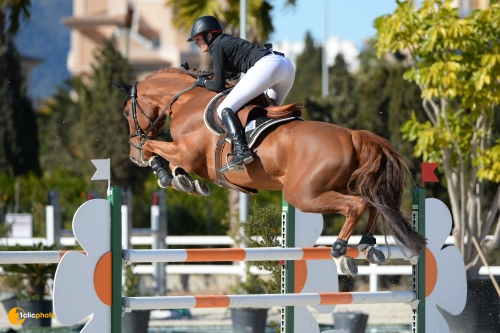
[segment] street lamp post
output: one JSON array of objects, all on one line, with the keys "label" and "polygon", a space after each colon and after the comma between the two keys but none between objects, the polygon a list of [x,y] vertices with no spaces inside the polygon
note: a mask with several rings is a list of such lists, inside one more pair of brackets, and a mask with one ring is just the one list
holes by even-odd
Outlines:
[{"label": "street lamp post", "polygon": [[327,53],[328,30],[328,0],[323,0],[323,38],[322,61],[322,98],[328,96],[328,76]]},{"label": "street lamp post", "polygon": [[[239,195],[239,222],[245,222],[248,220],[249,210],[249,197],[247,194],[240,192]],[[246,0],[240,0],[240,38],[246,39],[246,35],[247,21],[246,19],[247,15],[247,4]],[[243,261],[239,263],[243,273],[241,277],[242,282],[246,282],[245,264]],[[244,237],[244,231],[241,226],[239,230],[241,238],[241,247],[245,246],[243,241]],[[243,77],[243,72],[240,76]]]}]

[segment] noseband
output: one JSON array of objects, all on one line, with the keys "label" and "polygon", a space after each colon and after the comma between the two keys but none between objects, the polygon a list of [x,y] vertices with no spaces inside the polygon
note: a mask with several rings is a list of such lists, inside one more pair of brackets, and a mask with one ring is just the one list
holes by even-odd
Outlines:
[{"label": "noseband", "polygon": [[[132,108],[132,114],[136,130],[135,132],[129,135],[129,144],[133,147],[141,151],[144,143],[151,139],[155,139],[149,135],[153,130],[157,129],[157,124],[162,121],[166,121],[167,116],[164,117],[165,112],[170,109],[174,102],[184,93],[198,86],[194,85],[183,90],[174,96],[173,98],[166,106],[156,119],[153,119],[147,116],[139,104],[137,100],[137,82],[131,88],[126,98],[125,103],[126,104],[128,100],[131,100]],[[137,107],[141,111],[144,116],[149,120],[150,124],[147,130],[143,131],[138,122],[137,113]],[[135,137],[139,137],[140,146],[135,145],[131,140]],[[171,116],[172,112],[167,115]]]}]

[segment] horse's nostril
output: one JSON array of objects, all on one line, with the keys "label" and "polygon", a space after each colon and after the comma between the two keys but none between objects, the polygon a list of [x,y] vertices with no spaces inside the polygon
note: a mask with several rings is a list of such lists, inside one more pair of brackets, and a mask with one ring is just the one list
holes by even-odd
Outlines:
[{"label": "horse's nostril", "polygon": [[136,157],[130,156],[129,156],[132,162],[136,164],[138,164],[135,158]]}]

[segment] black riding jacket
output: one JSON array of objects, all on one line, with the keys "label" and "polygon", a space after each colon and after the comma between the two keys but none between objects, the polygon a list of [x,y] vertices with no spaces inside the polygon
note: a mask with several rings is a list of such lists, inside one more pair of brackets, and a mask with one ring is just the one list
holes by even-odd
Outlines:
[{"label": "black riding jacket", "polygon": [[225,76],[226,71],[236,73],[245,73],[260,59],[268,53],[268,50],[255,45],[243,39],[225,34],[221,34],[215,38],[209,47],[209,51],[214,67],[214,75],[213,80],[205,80],[205,86],[206,88],[213,91],[220,92],[224,90],[226,81]]}]

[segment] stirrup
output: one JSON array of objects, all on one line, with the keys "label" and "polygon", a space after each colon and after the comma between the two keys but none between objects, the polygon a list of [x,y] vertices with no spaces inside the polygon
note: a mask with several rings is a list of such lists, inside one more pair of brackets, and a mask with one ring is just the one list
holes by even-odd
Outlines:
[{"label": "stirrup", "polygon": [[251,150],[247,150],[251,153],[250,154],[242,159],[239,163],[235,163],[233,162],[235,157],[230,161],[228,161],[228,156],[230,155],[234,156],[239,155],[239,154],[235,152],[226,154],[226,165],[223,166],[220,170],[221,173],[232,172],[234,171],[241,172],[244,170],[243,164],[247,164],[252,162],[254,160],[252,151]]},{"label": "stirrup", "polygon": [[220,170],[221,173],[237,172],[240,173],[244,171],[244,169],[243,165],[237,164],[232,166],[228,164],[225,164]]}]

